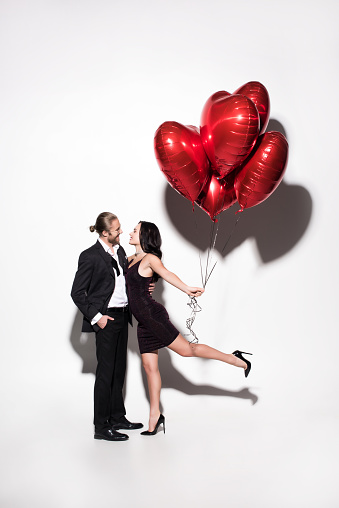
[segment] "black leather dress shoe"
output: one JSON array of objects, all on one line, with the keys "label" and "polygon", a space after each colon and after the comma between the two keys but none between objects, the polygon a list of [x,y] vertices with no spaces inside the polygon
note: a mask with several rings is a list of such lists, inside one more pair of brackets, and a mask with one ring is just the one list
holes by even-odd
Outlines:
[{"label": "black leather dress shoe", "polygon": [[143,423],[133,423],[128,421],[126,417],[123,417],[118,420],[114,420],[111,422],[113,431],[114,430],[124,429],[127,430],[134,430],[139,429],[143,427]]},{"label": "black leather dress shoe", "polygon": [[124,441],[129,439],[129,436],[125,434],[120,433],[115,430],[111,428],[107,428],[109,429],[104,429],[99,431],[95,431],[94,438],[95,439],[113,441]]}]

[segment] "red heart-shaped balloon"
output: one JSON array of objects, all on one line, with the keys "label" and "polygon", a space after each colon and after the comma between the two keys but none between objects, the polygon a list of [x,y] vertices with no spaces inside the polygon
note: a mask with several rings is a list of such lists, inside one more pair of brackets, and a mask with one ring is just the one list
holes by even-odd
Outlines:
[{"label": "red heart-shaped balloon", "polygon": [[154,141],[154,147],[157,160],[161,170],[172,187],[186,198],[193,202],[197,199],[209,175],[210,164],[204,151],[198,128],[193,126],[185,126],[177,122],[172,122],[168,121],[163,123],[156,131]]},{"label": "red heart-shaped balloon", "polygon": [[202,112],[200,133],[204,148],[213,168],[221,177],[225,176],[238,166],[242,162],[246,159],[254,146],[259,134],[259,114],[253,102],[244,95],[230,95],[226,92],[218,92],[211,97],[207,101]]},{"label": "red heart-shaped balloon", "polygon": [[218,91],[210,96],[206,102],[203,109],[202,113],[202,117],[204,117],[204,115],[208,114],[209,110],[214,103],[225,98],[230,96],[231,95],[229,92],[225,91]]},{"label": "red heart-shaped balloon", "polygon": [[234,172],[222,179],[217,178],[215,175],[212,175],[210,180],[206,183],[196,202],[203,210],[207,212],[211,219],[215,222],[217,215],[223,211],[231,207],[237,200],[234,187],[234,181],[236,172]]},{"label": "red heart-shaped balloon", "polygon": [[246,208],[252,207],[266,200],[274,191],[282,180],[286,168],[288,156],[288,144],[286,138],[279,132],[271,131],[259,137],[258,141],[254,149],[249,158],[243,165],[235,177],[235,190],[237,198],[242,210]]},{"label": "red heart-shaped balloon", "polygon": [[260,119],[260,130],[259,135],[264,133],[266,129],[269,120],[270,108],[270,101],[268,92],[264,85],[256,81],[252,81],[245,84],[236,90],[233,94],[240,94],[245,96],[249,98],[255,105],[258,111]]}]

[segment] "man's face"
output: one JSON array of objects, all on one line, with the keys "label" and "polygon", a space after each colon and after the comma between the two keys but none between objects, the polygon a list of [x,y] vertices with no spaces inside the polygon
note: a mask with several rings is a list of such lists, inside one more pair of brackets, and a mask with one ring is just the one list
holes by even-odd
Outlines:
[{"label": "man's face", "polygon": [[124,233],[123,232],[120,223],[118,219],[114,219],[111,223],[110,231],[104,232],[107,240],[112,246],[118,245],[120,242],[120,234]]}]

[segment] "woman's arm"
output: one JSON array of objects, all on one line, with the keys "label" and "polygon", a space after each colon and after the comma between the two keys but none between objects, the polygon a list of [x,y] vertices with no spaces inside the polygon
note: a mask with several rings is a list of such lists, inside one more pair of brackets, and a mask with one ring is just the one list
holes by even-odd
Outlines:
[{"label": "woman's arm", "polygon": [[160,259],[156,256],[152,254],[149,254],[148,264],[151,269],[155,272],[167,282],[184,292],[190,296],[200,296],[204,291],[204,289],[196,287],[191,287],[187,285],[175,274],[166,269]]}]

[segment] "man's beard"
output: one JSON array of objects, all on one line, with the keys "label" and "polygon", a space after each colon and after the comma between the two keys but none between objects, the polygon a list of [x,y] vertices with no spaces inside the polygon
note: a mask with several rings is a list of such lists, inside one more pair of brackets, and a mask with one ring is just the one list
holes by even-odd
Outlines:
[{"label": "man's beard", "polygon": [[119,245],[120,244],[119,241],[120,240],[119,236],[117,237],[113,237],[115,238],[108,236],[107,238],[109,243],[113,246]]}]

